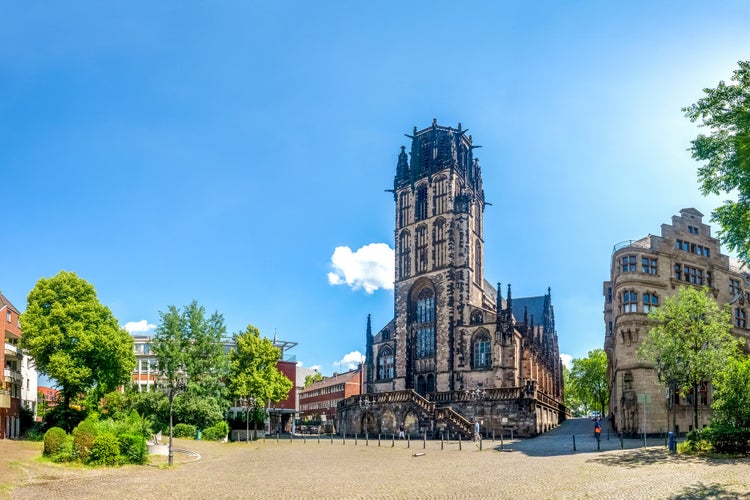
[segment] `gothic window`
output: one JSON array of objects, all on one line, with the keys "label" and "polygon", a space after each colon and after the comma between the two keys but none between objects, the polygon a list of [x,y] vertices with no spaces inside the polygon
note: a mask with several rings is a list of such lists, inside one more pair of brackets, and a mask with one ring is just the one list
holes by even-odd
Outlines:
[{"label": "gothic window", "polygon": [[474,325],[479,324],[484,324],[482,311],[478,310],[475,311],[471,313],[470,324]]},{"label": "gothic window", "polygon": [[482,281],[482,277],[481,266],[482,260],[481,249],[481,245],[478,240],[475,244],[474,260],[475,258],[474,267],[474,273],[475,283],[481,287]]},{"label": "gothic window", "polygon": [[421,153],[420,151],[421,159],[421,173],[425,173],[428,172],[432,153],[430,145],[430,141],[423,140],[421,144]]},{"label": "gothic window", "polygon": [[398,227],[402,228],[409,224],[410,202],[409,193],[405,192],[401,192],[399,199],[399,216]]},{"label": "gothic window", "polygon": [[427,188],[426,184],[422,184],[417,187],[416,193],[415,210],[415,221],[423,220],[427,218]]},{"label": "gothic window", "polygon": [[433,290],[429,288],[425,288],[419,294],[417,298],[414,318],[416,326],[416,359],[434,356],[435,351],[435,298]]},{"label": "gothic window", "polygon": [[658,307],[658,298],[656,294],[650,293],[643,293],[643,313],[647,313],[653,308]]},{"label": "gothic window", "polygon": [[649,257],[642,257],[642,272],[655,275],[657,272],[657,260]]},{"label": "gothic window", "polygon": [[637,312],[637,293],[634,291],[626,291],[622,293],[623,313]]},{"label": "gothic window", "polygon": [[394,358],[393,353],[390,347],[385,347],[378,352],[377,363],[377,376],[378,380],[390,379],[394,378],[395,370]]},{"label": "gothic window", "polygon": [[447,211],[448,187],[448,182],[446,177],[442,176],[435,181],[433,185],[433,215],[439,215]]},{"label": "gothic window", "polygon": [[478,236],[481,236],[481,230],[482,212],[480,204],[475,204],[474,207],[475,212],[474,217],[474,229]]},{"label": "gothic window", "polygon": [[621,262],[621,272],[632,272],[636,271],[636,256],[633,255],[629,256],[622,257]]},{"label": "gothic window", "polygon": [[445,228],[446,224],[444,219],[438,218],[433,224],[433,259],[435,267],[440,267],[447,264],[447,241]]},{"label": "gothic window", "polygon": [[410,276],[411,251],[410,244],[410,235],[408,231],[403,231],[400,236],[399,241],[399,277],[402,279]]},{"label": "gothic window", "polygon": [[491,364],[490,338],[488,333],[483,330],[476,334],[472,342],[472,369],[478,369],[489,368]]},{"label": "gothic window", "polygon": [[390,331],[389,329],[385,329],[382,331],[381,340],[384,341],[390,340]]},{"label": "gothic window", "polygon": [[740,284],[739,280],[733,279],[729,279],[729,289],[730,293],[733,297],[739,293],[740,291]]},{"label": "gothic window", "polygon": [[428,249],[427,226],[423,224],[417,227],[415,233],[416,255],[415,253],[416,263],[415,268],[417,273],[426,271],[428,266]]},{"label": "gothic window", "polygon": [[734,322],[736,327],[744,329],[747,327],[747,314],[745,310],[739,308],[735,308]]}]

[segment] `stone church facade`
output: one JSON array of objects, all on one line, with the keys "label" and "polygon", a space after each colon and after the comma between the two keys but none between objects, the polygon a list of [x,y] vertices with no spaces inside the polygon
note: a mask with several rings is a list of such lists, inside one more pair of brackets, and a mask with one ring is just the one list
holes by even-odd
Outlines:
[{"label": "stone church facade", "polygon": [[471,435],[477,421],[484,433],[514,430],[517,435],[535,435],[557,426],[564,416],[562,369],[550,290],[542,296],[512,299],[510,284],[505,297],[484,278],[483,213],[486,205],[481,172],[472,139],[460,125],[456,128],[441,126],[434,121],[430,127],[406,135],[411,139],[410,155],[403,146],[398,157],[393,188],[395,207],[395,254],[396,264],[394,318],[374,335],[369,316],[367,322],[364,394],[338,403],[339,432],[393,433],[403,425],[407,432],[434,435],[446,431]]},{"label": "stone church facade", "polygon": [[615,246],[612,254],[610,279],[604,283],[605,350],[607,355],[610,396],[609,414],[615,428],[627,435],[658,434],[675,429],[679,432],[686,432],[693,429],[693,398],[698,397],[699,426],[709,425],[711,416],[712,393],[710,383],[704,383],[695,394],[682,394],[667,382],[659,380],[654,365],[638,359],[637,352],[651,326],[646,319],[648,311],[663,304],[664,299],[675,294],[681,286],[706,287],[720,306],[730,303],[735,335],[745,340],[745,349],[750,351],[750,332],[748,318],[750,291],[750,273],[734,259],[721,253],[719,241],[711,236],[711,227],[702,221],[703,214],[693,208],[681,209],[679,216],[672,216],[672,224],[661,224],[661,236],[649,235],[638,240],[625,241]]}]

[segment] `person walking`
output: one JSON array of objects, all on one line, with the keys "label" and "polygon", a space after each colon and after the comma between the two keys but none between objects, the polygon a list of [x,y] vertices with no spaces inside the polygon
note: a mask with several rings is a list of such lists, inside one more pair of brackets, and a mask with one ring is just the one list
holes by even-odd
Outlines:
[{"label": "person walking", "polygon": [[594,434],[597,441],[600,439],[601,431],[600,419],[598,416],[595,420]]},{"label": "person walking", "polygon": [[399,439],[404,439],[405,437],[404,426],[405,425],[401,424],[399,430]]}]

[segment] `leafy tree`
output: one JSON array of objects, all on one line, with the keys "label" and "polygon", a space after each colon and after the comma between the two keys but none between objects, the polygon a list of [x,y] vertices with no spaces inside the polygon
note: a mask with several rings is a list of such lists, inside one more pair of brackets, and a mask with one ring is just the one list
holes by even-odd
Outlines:
[{"label": "leafy tree", "polygon": [[323,375],[319,372],[316,371],[314,374],[310,375],[306,375],[304,384],[304,388],[306,388],[313,384],[313,383],[321,381],[324,379]]},{"label": "leafy tree", "polygon": [[[684,393],[692,391],[695,395],[702,381],[711,381],[723,365],[737,354],[738,340],[730,334],[732,326],[728,307],[720,308],[716,302],[708,293],[708,289],[682,286],[678,289],[677,294],[665,299],[661,307],[652,309],[649,313],[649,317],[654,323],[638,351],[638,356],[642,359],[656,364],[660,377],[673,383]],[[698,430],[698,398],[693,396],[694,410],[694,428]]]},{"label": "leafy tree", "polygon": [[61,424],[69,431],[74,424],[69,418],[71,401],[79,395],[91,390],[100,396],[114,389],[128,380],[135,365],[132,337],[120,327],[110,309],[99,302],[93,286],[72,272],[62,271],[53,277],[40,279],[27,297],[28,306],[20,318],[23,335],[19,344],[34,358],[38,370],[56,381],[61,393],[61,414],[66,416]]},{"label": "leafy tree", "polygon": [[562,369],[563,373],[564,395],[564,402],[566,407],[572,411],[574,415],[580,415],[580,413],[585,406],[578,394],[571,374],[571,370],[565,365],[563,364]]},{"label": "leafy tree", "polygon": [[[229,357],[230,370],[227,382],[230,393],[237,398],[255,402],[253,406],[263,408],[267,402],[277,402],[286,398],[292,387],[292,382],[275,367],[281,353],[268,338],[261,338],[259,330],[252,325],[248,325],[245,331],[235,335],[236,347],[231,350]],[[248,403],[248,412],[250,407]]]},{"label": "leafy tree", "polygon": [[703,194],[737,194],[737,201],[727,201],[712,213],[712,221],[717,222],[721,228],[719,235],[730,250],[736,251],[740,259],[750,263],[750,61],[738,61],[739,68],[733,73],[732,80],[737,83],[728,85],[721,80],[716,88],[703,89],[705,96],[690,106],[683,108],[686,116],[693,122],[700,120],[702,126],[709,129],[708,135],[700,134],[691,143],[692,156],[697,160],[707,162],[697,169]]},{"label": "leafy tree", "polygon": [[717,374],[713,382],[714,392],[714,402],[712,406],[714,413],[714,421],[721,424],[727,424],[735,428],[750,429],[750,358],[744,356],[740,359],[730,359]]},{"label": "leafy tree", "polygon": [[603,416],[608,405],[609,398],[607,378],[607,358],[604,349],[596,349],[589,352],[587,357],[583,358],[574,358],[572,362],[573,366],[570,375],[572,390],[572,397],[576,398],[583,403],[586,407],[598,408]]},{"label": "leafy tree", "polygon": [[189,353],[185,365],[191,390],[202,396],[211,396],[218,399],[220,404],[224,405],[227,393],[224,380],[228,371],[228,359],[224,351],[223,340],[226,334],[226,329],[223,316],[217,312],[206,318],[205,309],[195,301],[183,308],[182,314],[186,337],[189,341],[188,348]]}]

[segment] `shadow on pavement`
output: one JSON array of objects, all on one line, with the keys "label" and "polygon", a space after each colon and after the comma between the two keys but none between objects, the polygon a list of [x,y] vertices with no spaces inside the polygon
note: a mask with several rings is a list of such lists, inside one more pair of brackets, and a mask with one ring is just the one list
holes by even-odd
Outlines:
[{"label": "shadow on pavement", "polygon": [[727,500],[731,499],[748,498],[744,495],[741,496],[734,492],[729,491],[723,486],[719,484],[712,484],[706,485],[699,482],[699,483],[685,487],[684,490],[672,496],[668,497],[671,500],[686,500],[693,499],[700,500],[708,498],[715,500]]}]

